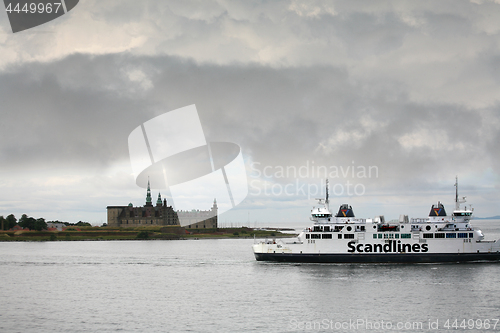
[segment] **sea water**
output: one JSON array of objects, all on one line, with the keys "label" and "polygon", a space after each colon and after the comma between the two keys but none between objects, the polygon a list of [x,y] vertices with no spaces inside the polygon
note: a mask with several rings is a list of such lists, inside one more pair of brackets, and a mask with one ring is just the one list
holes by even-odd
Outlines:
[{"label": "sea water", "polygon": [[[500,307],[500,263],[434,264],[301,264],[256,262],[251,249],[254,240],[250,238],[165,241],[102,241],[8,242],[0,243],[0,332],[349,332],[386,332],[499,331]],[[473,225],[483,230],[488,239],[500,238],[500,221],[479,220]]]}]

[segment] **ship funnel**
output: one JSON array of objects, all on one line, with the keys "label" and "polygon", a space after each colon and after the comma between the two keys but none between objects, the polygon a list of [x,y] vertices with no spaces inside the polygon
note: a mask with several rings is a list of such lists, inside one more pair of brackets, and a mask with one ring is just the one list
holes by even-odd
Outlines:
[{"label": "ship funnel", "polygon": [[432,205],[429,215],[429,217],[442,216],[447,216],[446,213],[445,209],[442,203],[438,201],[437,205]]},{"label": "ship funnel", "polygon": [[355,217],[354,213],[353,212],[352,207],[347,204],[342,204],[339,209],[338,213],[337,213],[336,217]]}]

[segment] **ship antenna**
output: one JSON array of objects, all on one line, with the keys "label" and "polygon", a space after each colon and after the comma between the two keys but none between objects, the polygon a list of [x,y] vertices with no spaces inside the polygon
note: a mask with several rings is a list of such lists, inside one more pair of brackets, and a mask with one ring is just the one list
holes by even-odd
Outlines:
[{"label": "ship antenna", "polygon": [[329,202],[329,194],[328,185],[329,181],[330,180],[326,179],[326,198],[325,202],[328,206]]},{"label": "ship antenna", "polygon": [[456,181],[455,185],[456,189],[456,196],[455,200],[456,204],[455,209],[458,210],[461,208],[459,206],[460,202],[459,204],[458,189],[458,176],[456,176]]}]

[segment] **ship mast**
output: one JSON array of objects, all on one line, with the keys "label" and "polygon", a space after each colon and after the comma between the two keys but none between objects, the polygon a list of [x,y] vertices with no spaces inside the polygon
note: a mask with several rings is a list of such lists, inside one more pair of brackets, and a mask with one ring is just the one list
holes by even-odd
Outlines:
[{"label": "ship mast", "polygon": [[455,210],[460,210],[460,204],[466,202],[466,197],[463,197],[461,201],[459,198],[458,193],[458,178],[456,175],[456,182],[454,186],[456,187],[455,208]]},{"label": "ship mast", "polygon": [[326,179],[326,198],[325,202],[328,206],[329,202],[329,195],[328,191],[329,193],[328,186],[329,181],[330,180]]}]

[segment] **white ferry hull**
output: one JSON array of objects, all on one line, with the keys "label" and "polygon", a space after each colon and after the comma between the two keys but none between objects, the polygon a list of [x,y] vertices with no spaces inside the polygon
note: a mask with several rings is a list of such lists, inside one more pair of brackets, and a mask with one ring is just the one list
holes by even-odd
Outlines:
[{"label": "white ferry hull", "polygon": [[356,236],[363,239],[351,240],[322,239],[312,240],[305,240],[303,232],[294,242],[284,239],[273,241],[261,242],[252,246],[257,261],[297,262],[330,263],[427,263],[450,262],[493,261],[500,261],[500,241],[477,241],[472,238],[439,240],[435,239],[420,239],[419,233],[415,234],[415,238],[419,237],[419,239],[397,240],[382,240],[365,241],[364,237]]}]

